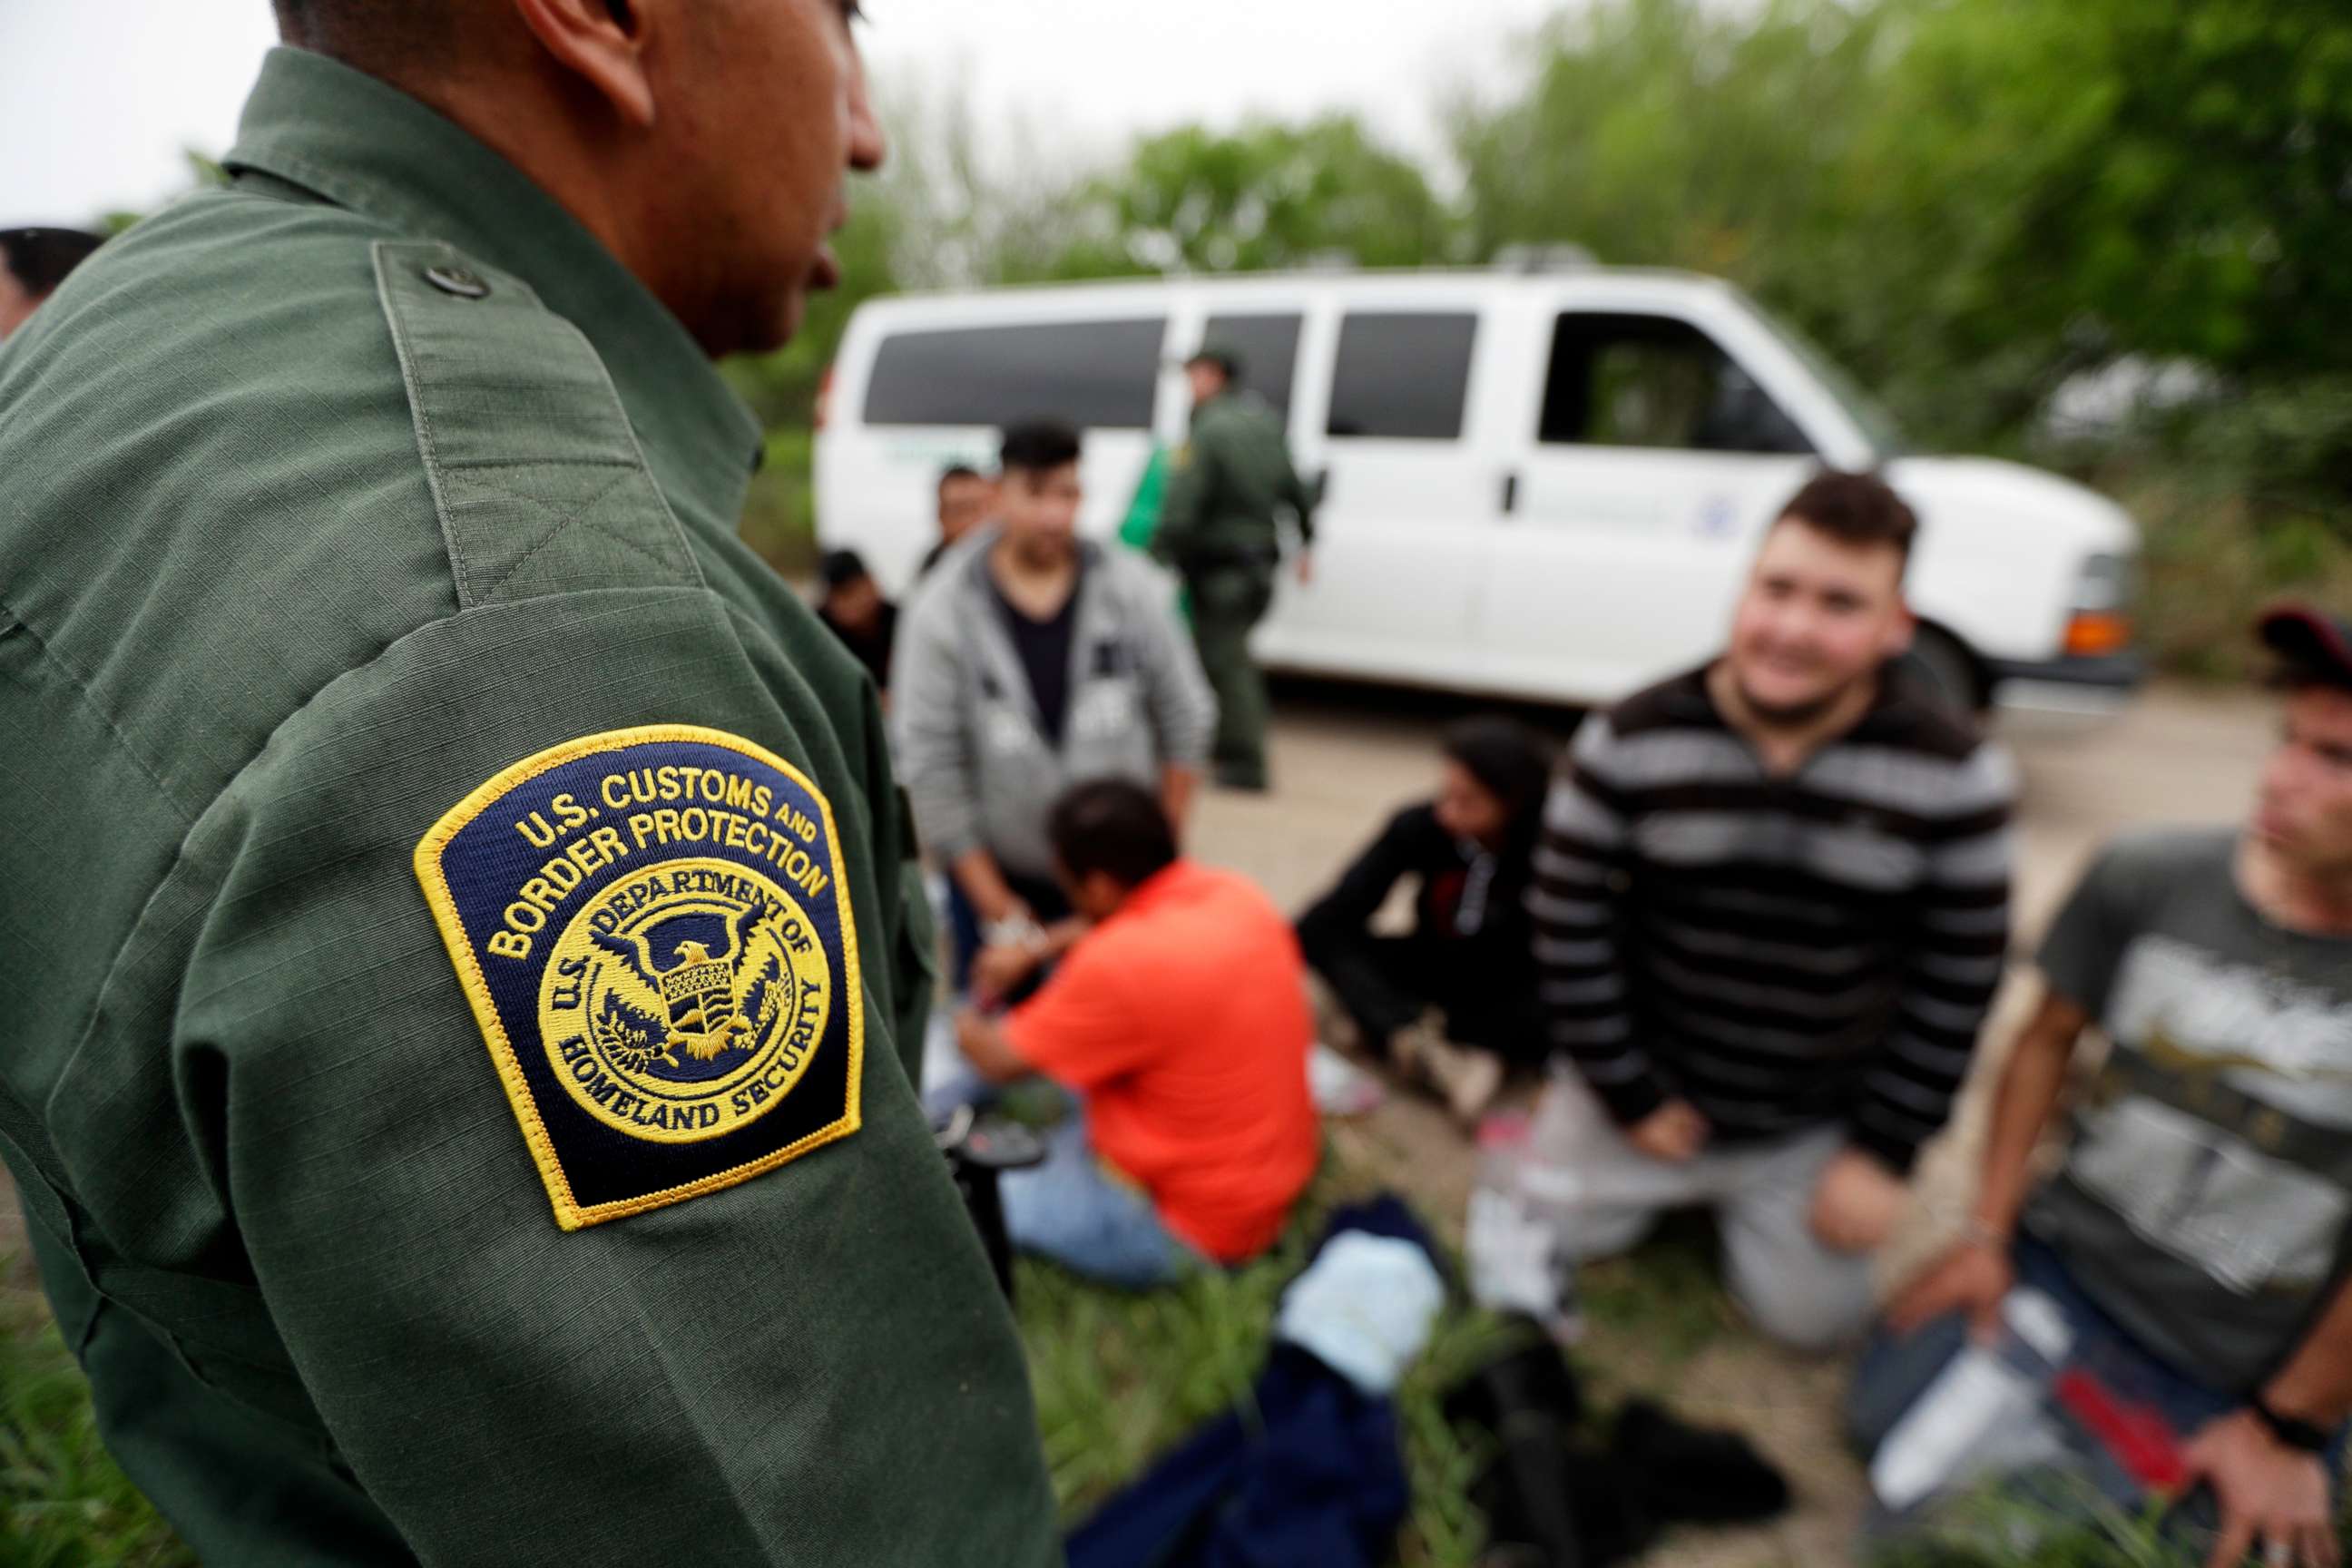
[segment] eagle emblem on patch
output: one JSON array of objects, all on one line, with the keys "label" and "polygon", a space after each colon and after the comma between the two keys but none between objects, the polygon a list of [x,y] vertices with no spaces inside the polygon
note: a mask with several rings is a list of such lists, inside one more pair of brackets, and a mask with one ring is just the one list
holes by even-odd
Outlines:
[{"label": "eagle emblem on patch", "polygon": [[751,743],[717,731],[664,725],[587,736],[517,763],[447,812],[417,846],[415,868],[562,1228],[578,1229],[740,1183],[857,1130],[864,1023],[855,934],[835,823],[826,799],[798,769]]}]

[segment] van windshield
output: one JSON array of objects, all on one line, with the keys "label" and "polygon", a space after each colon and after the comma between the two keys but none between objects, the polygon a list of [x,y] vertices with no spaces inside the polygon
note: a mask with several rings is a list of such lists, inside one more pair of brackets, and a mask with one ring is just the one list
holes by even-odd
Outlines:
[{"label": "van windshield", "polygon": [[1880,463],[1910,454],[1911,446],[1893,414],[1834,359],[1798,330],[1773,316],[1743,293],[1737,296],[1751,315],[1797,356],[1846,413],[1872,446]]}]

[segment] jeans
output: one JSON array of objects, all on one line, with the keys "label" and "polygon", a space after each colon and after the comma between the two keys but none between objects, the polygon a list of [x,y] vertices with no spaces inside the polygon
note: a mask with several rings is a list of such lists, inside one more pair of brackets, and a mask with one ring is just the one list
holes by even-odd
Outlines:
[{"label": "jeans", "polygon": [[1415,936],[1381,934],[1310,915],[1297,926],[1303,953],[1354,1022],[1370,1051],[1384,1053],[1392,1036],[1414,1024],[1433,1006],[1443,1015],[1446,1037],[1453,1043],[1493,1051],[1517,1067],[1540,1067],[1549,1052],[1531,972],[1522,991],[1498,993],[1482,972],[1464,975],[1444,944]]},{"label": "jeans", "polygon": [[[1556,1064],[1518,1158],[1511,1163],[1508,1190],[1481,1192],[1481,1232],[1503,1252],[1546,1255],[1557,1264],[1574,1264],[1630,1251],[1666,1211],[1703,1205],[1715,1215],[1723,1236],[1725,1283],[1762,1333],[1790,1348],[1819,1354],[1860,1336],[1872,1312],[1871,1259],[1829,1247],[1812,1236],[1809,1215],[1822,1172],[1847,1144],[1843,1129],[1826,1127],[1778,1142],[1722,1146],[1681,1163],[1655,1160],[1633,1147],[1571,1065]],[[1546,1314],[1547,1304],[1493,1297],[1484,1304]]]},{"label": "jeans", "polygon": [[1118,1288],[1139,1290],[1171,1284],[1202,1266],[1202,1256],[1166,1227],[1147,1194],[1108,1173],[1093,1151],[1082,1116],[1072,1115],[1049,1133],[1047,1161],[1034,1169],[1005,1173],[1000,1183],[1008,1233],[1018,1249],[1044,1257],[1085,1278]]},{"label": "jeans", "polygon": [[[2207,1424],[2244,1405],[2244,1394],[2216,1391],[2158,1359],[2114,1321],[2076,1283],[2057,1254],[2030,1237],[2019,1239],[2012,1258],[2017,1286],[2040,1290],[2059,1307],[2074,1340],[2063,1369],[2086,1372],[2120,1403],[2154,1409],[2184,1447]],[[1874,1335],[1850,1385],[1846,1412],[1849,1433],[1868,1458],[1968,1343],[1968,1323],[1954,1313],[1899,1338],[1883,1329]],[[2067,1519],[2088,1519],[2092,1497],[2133,1514],[2149,1501],[2142,1488],[2114,1456],[2062,1415],[2061,1424],[2078,1438],[2072,1460],[2015,1478],[2014,1488]],[[2195,1492],[2173,1517],[2174,1530],[2191,1546],[2208,1546],[2217,1518],[2209,1492]],[[1873,1535],[1893,1536],[1913,1521],[1878,1515],[1865,1528]],[[2340,1431],[2326,1461],[2331,1479],[2341,1473],[2345,1435]]]}]

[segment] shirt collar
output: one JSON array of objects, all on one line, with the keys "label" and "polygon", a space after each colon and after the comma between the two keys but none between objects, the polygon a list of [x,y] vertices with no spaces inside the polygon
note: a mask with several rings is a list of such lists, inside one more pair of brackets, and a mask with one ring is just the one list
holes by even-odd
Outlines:
[{"label": "shirt collar", "polygon": [[[1873,738],[1891,724],[1897,727],[1909,717],[1912,702],[1898,664],[1891,660],[1879,669],[1872,701],[1847,730],[1824,741],[1815,753],[1838,744]],[[1662,694],[1670,711],[1685,721],[1704,722],[1727,731],[1732,727],[1716,702],[1707,680],[1719,658],[1669,681]]]},{"label": "shirt collar", "polygon": [[1130,889],[1112,918],[1146,912],[1171,899],[1181,896],[1194,882],[1195,864],[1181,857]]},{"label": "shirt collar", "polygon": [[678,321],[570,213],[513,164],[450,120],[394,87],[320,55],[280,46],[268,54],[225,166],[268,174],[414,236],[443,239],[486,265],[526,280],[548,307],[580,328],[604,362],[664,493],[688,500],[730,531],[737,525],[761,446],[761,427]]}]

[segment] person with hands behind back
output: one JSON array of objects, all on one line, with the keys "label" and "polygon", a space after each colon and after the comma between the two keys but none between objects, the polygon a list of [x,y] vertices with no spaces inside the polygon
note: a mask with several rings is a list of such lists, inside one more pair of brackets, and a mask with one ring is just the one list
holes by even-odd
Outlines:
[{"label": "person with hands behind back", "polygon": [[[1319,1129],[1306,1075],[1313,1027],[1297,942],[1272,901],[1244,878],[1181,858],[1167,814],[1153,795],[1124,780],[1078,784],[1053,806],[1048,824],[1056,866],[1082,932],[1040,992],[1006,1016],[968,1006],[957,1017],[958,1046],[981,1078],[998,1083],[1038,1073],[1069,1092],[1076,1110],[1052,1136],[1044,1166],[1005,1173],[1000,1189],[1013,1245],[1102,1282],[1136,1289],[1168,1284],[1203,1263],[1240,1264],[1271,1247],[1318,1162]],[[991,974],[1007,989],[1042,960],[1034,948]]]},{"label": "person with hands behind back", "polygon": [[[2213,1568],[2235,1568],[2258,1545],[2267,1564],[2337,1563],[2334,1494],[2352,1388],[2352,626],[2304,607],[2283,606],[2263,618],[2259,635],[2282,662],[2285,729],[2263,773],[2253,817],[2242,828],[2136,833],[2109,845],[2072,893],[2042,949],[2044,994],[2001,1074],[1969,1230],[1898,1297],[1853,1390],[1852,1424],[1865,1447],[1881,1441],[1969,1337],[1991,1338],[2011,1289],[2031,1286],[2063,1308],[2077,1351],[2126,1400],[2153,1407],[2179,1440],[2180,1472],[2202,1492],[2179,1517]],[[2082,1036],[2096,1026],[2113,1049],[2068,1119],[2063,1164],[2034,1183],[2032,1158],[2055,1117]]]},{"label": "person with hands behind back", "polygon": [[893,673],[896,737],[918,829],[948,874],[957,991],[970,984],[974,958],[982,948],[1066,947],[1078,931],[1054,874],[1045,816],[1071,783],[1120,777],[1155,789],[1179,833],[1210,749],[1215,703],[1175,612],[1171,584],[1141,556],[1078,538],[1081,439],[1076,429],[1048,420],[1009,426],[1003,437],[998,517],[959,542],[923,582],[900,620]]}]

